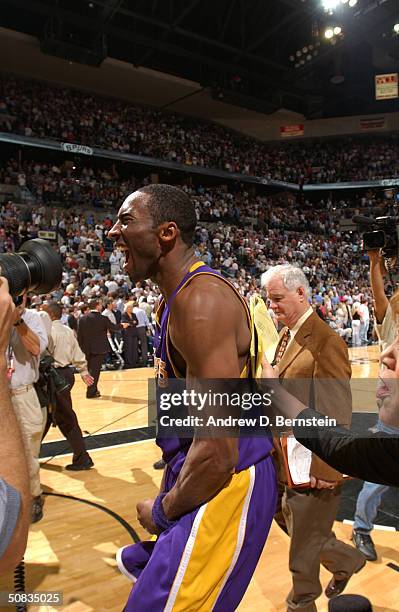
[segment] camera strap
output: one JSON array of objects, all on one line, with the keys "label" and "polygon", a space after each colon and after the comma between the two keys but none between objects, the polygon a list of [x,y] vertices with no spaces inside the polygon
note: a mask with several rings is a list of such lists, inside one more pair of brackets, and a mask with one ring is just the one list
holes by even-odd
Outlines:
[{"label": "camera strap", "polygon": [[7,351],[7,367],[6,374],[7,380],[9,380],[10,381],[15,370],[14,365],[14,355],[13,350],[11,346],[11,344],[9,344]]}]

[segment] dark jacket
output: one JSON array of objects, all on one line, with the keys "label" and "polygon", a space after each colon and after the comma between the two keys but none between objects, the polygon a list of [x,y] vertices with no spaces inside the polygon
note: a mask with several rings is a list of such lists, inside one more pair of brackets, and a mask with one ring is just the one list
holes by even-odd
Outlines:
[{"label": "dark jacket", "polygon": [[[380,433],[367,437],[361,437],[339,426],[330,428],[313,426],[302,426],[296,425],[294,429],[294,435],[299,442],[316,454],[324,461],[342,473],[371,482],[392,486],[399,486],[399,438]],[[298,415],[297,419],[322,418],[320,413],[309,408],[304,410]]]},{"label": "dark jacket", "polygon": [[137,336],[137,330],[138,320],[135,314],[133,312],[130,318],[127,313],[123,313],[121,319],[121,323],[128,323],[129,327],[123,330],[123,335],[124,337],[128,337]]},{"label": "dark jacket", "polygon": [[74,316],[70,314],[67,319],[68,325],[71,329],[77,332],[78,322],[77,318]]},{"label": "dark jacket", "polygon": [[107,332],[113,332],[122,330],[122,326],[117,324],[113,324],[109,319],[98,312],[92,311],[84,315],[79,320],[77,337],[79,345],[86,356],[93,354],[105,354],[110,352],[110,346],[107,337]]}]

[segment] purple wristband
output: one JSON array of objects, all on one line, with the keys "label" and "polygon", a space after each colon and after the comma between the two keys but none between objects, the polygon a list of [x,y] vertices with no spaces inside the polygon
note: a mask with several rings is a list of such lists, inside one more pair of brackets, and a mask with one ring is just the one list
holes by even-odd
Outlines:
[{"label": "purple wristband", "polygon": [[164,512],[162,502],[163,498],[167,495],[167,492],[163,492],[162,494],[158,495],[154,502],[152,510],[152,518],[157,527],[162,531],[164,531],[175,524],[176,521],[172,521],[168,520]]}]

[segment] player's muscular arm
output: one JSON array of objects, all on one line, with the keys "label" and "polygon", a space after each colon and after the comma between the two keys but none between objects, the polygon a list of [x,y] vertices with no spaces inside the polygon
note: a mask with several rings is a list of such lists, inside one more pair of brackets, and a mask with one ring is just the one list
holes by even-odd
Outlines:
[{"label": "player's muscular arm", "polygon": [[[208,378],[239,378],[240,372],[237,345],[237,326],[242,324],[240,305],[234,303],[235,298],[227,287],[228,294],[216,287],[209,287],[207,293],[202,294],[197,292],[187,291],[182,299],[174,305],[171,327],[171,341],[187,363],[187,381]],[[206,438],[195,437],[175,486],[163,499],[163,508],[168,519],[173,520],[212,498],[229,480],[234,472],[238,459],[238,439],[222,437]]]}]

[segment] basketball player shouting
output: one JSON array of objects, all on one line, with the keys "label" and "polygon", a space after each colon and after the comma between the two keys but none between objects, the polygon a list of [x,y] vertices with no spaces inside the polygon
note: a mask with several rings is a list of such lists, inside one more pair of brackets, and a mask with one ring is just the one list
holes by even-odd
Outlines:
[{"label": "basketball player shouting", "polygon": [[[268,437],[201,437],[196,435],[191,439],[175,437],[156,439],[162,449],[166,467],[160,494],[155,500],[145,500],[137,505],[139,521],[149,533],[158,535],[156,542],[145,542],[123,548],[118,555],[119,568],[135,582],[125,610],[174,611],[179,610],[228,612],[236,609],[251,579],[267,537],[276,506],[276,477],[270,453],[273,445]],[[158,312],[159,329],[156,362],[159,379],[182,377],[188,379],[236,379],[249,376],[249,351],[251,339],[248,308],[234,287],[219,274],[197,259],[193,247],[196,218],[194,205],[182,190],[168,185],[153,184],[142,188],[128,196],[120,208],[117,221],[109,234],[126,253],[125,270],[134,282],[150,278],[160,286],[163,296]]]}]

